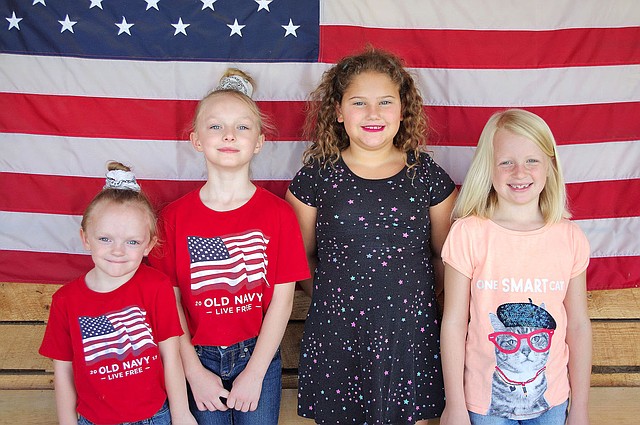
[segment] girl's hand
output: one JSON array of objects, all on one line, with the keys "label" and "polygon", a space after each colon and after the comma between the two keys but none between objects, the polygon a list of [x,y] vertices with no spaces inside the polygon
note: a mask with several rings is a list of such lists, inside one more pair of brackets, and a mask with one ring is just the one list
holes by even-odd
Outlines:
[{"label": "girl's hand", "polygon": [[567,421],[566,425],[589,425],[589,417],[588,413],[586,409],[570,409],[568,414]]},{"label": "girl's hand", "polygon": [[221,378],[203,367],[195,374],[190,376],[189,384],[198,410],[203,411],[207,410],[212,411],[220,410],[225,412],[228,408],[220,398],[228,398],[229,392],[223,387]]},{"label": "girl's hand", "polygon": [[467,410],[463,408],[459,409],[455,409],[451,408],[445,406],[443,413],[440,419],[440,425],[470,425],[470,419]]},{"label": "girl's hand", "polygon": [[197,425],[197,422],[189,410],[181,412],[174,412],[174,410],[171,410],[171,423],[174,425]]},{"label": "girl's hand", "polygon": [[227,399],[227,407],[235,410],[244,412],[253,411],[257,408],[261,393],[263,378],[265,377],[253,372],[247,367],[242,371],[234,381],[232,388]]}]

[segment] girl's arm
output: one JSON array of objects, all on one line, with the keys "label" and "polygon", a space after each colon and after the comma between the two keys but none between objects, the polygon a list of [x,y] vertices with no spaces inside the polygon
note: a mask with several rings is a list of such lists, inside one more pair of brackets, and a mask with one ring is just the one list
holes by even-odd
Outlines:
[{"label": "girl's arm", "polygon": [[177,424],[187,424],[196,425],[197,423],[189,410],[185,378],[179,352],[180,344],[178,336],[159,342],[159,348],[164,370],[165,385],[169,401],[172,423]]},{"label": "girl's arm", "polygon": [[440,303],[442,302],[441,295],[443,293],[444,279],[444,266],[441,257],[441,251],[446,238],[449,232],[452,222],[452,212],[458,193],[456,188],[445,200],[436,205],[430,207],[429,212],[431,224],[431,234],[430,241],[432,257],[431,259],[434,268],[435,280],[435,294]]},{"label": "girl's arm", "polygon": [[245,412],[253,411],[257,408],[261,392],[263,379],[283,337],[292,309],[295,286],[295,282],[274,285],[273,296],[264,318],[254,351],[246,367],[235,380],[227,401],[227,407]]},{"label": "girl's arm", "polygon": [[74,381],[72,362],[53,359],[54,377],[54,383],[56,404],[58,420],[60,425],[77,425],[78,419],[76,410],[77,404],[77,394]]},{"label": "girl's arm", "polygon": [[313,289],[313,278],[317,263],[316,229],[317,209],[306,204],[297,199],[288,189],[284,198],[293,208],[299,224],[303,240],[310,272],[311,276],[309,279],[298,282],[306,294],[311,297]]},{"label": "girl's arm", "polygon": [[568,416],[567,425],[589,424],[588,409],[588,400],[592,361],[592,340],[591,323],[588,315],[586,281],[586,271],[570,280],[564,302],[565,309],[567,314],[567,324],[566,341],[569,348],[569,381],[571,392],[570,410]]},{"label": "girl's arm", "polygon": [[440,425],[459,425],[470,424],[464,393],[464,379],[465,349],[469,318],[470,298],[470,279],[449,265],[445,264],[444,282],[445,290],[445,303],[443,319],[441,329],[441,354],[446,400],[446,404],[440,421]]},{"label": "girl's arm", "polygon": [[219,377],[205,368],[202,364],[191,342],[191,336],[186,322],[186,318],[181,303],[181,296],[179,288],[174,287],[180,321],[184,334],[179,337],[179,349],[181,361],[184,369],[184,373],[189,383],[198,410],[203,411],[205,410],[214,411],[218,410],[223,411],[227,410],[227,407],[220,398],[226,398],[229,393],[223,386],[222,381]]}]

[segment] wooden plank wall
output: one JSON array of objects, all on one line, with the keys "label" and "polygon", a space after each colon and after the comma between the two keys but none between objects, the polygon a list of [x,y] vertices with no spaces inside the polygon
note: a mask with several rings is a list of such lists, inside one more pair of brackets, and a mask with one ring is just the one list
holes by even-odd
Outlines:
[{"label": "wooden plank wall", "polygon": [[[59,286],[56,285],[0,283],[0,390],[29,390],[53,388],[52,362],[37,353],[44,331],[52,295]],[[640,387],[640,287],[626,290],[594,291],[589,293],[589,311],[592,319],[594,346],[592,387]],[[283,372],[283,388],[295,388],[297,384],[297,372],[299,345],[309,300],[301,291],[296,291],[294,310],[282,344]]]}]

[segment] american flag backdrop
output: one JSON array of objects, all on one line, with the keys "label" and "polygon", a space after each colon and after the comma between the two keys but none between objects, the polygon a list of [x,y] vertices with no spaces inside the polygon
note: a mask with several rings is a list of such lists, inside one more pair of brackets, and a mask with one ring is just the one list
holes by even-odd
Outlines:
[{"label": "american flag backdrop", "polygon": [[260,231],[251,231],[244,234],[210,238],[196,237],[191,236],[187,238],[187,245],[190,257],[191,288],[193,293],[198,294],[214,288],[223,287],[232,294],[243,288],[249,290],[264,283],[268,286],[266,271],[268,260],[266,256],[266,251],[268,240]]},{"label": "american flag backdrop", "polygon": [[136,355],[149,348],[157,345],[154,341],[150,327],[145,320],[146,312],[138,307],[129,307],[118,311],[96,317],[82,316],[78,318],[81,330],[83,347],[86,364],[92,364],[110,358],[123,359],[132,353]]},{"label": "american flag backdrop", "polygon": [[132,165],[145,191],[160,206],[201,185],[206,176],[203,160],[189,145],[187,132],[196,102],[213,87],[228,65],[247,70],[258,82],[254,97],[264,111],[273,118],[278,130],[254,161],[252,174],[256,182],[281,195],[300,164],[305,144],[300,131],[304,113],[304,101],[325,70],[343,56],[361,50],[367,43],[402,55],[418,82],[433,129],[430,140],[435,159],[461,184],[482,127],[492,112],[508,107],[526,108],[546,118],[558,141],[575,218],[591,240],[592,260],[588,273],[589,289],[637,287],[640,280],[640,4],[637,0],[271,0],[3,0],[0,6],[0,108],[0,281],[61,283],[73,278],[92,265],[78,238],[79,218],[85,206],[103,185],[106,161],[114,159]]}]

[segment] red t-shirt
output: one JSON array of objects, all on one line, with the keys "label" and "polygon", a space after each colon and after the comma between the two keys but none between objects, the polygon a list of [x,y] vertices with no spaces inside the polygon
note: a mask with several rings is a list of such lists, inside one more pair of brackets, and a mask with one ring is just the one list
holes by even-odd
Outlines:
[{"label": "red t-shirt", "polygon": [[53,296],[49,320],[39,352],[44,356],[57,360],[72,362],[77,399],[77,412],[94,423],[107,424],[138,421],[151,417],[159,410],[167,398],[164,381],[164,373],[158,343],[172,337],[182,335],[173,288],[164,274],[142,264],[133,277],[116,290],[106,293],[95,292],[87,287],[83,276],[61,287]]},{"label": "red t-shirt", "polygon": [[280,198],[261,188],[257,188],[256,192],[248,202],[235,210],[220,212],[209,209],[200,201],[199,190],[193,191],[166,207],[160,215],[163,242],[149,257],[151,264],[166,273],[175,286],[179,286],[193,345],[228,346],[259,335],[264,315],[272,298],[274,285],[302,280],[310,276],[298,222],[290,205]]}]

